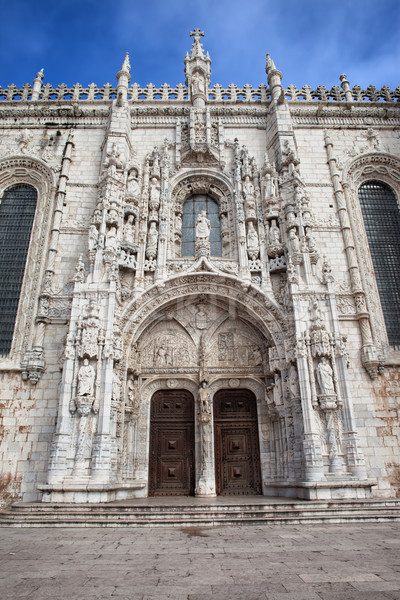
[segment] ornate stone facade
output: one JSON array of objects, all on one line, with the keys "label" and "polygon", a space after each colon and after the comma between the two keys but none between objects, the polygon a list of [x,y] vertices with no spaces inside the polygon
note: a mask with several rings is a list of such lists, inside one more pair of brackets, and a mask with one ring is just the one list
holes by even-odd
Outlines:
[{"label": "ornate stone facade", "polygon": [[[141,88],[131,80],[128,54],[117,76],[118,87],[43,86],[43,72],[39,72],[32,87],[0,89],[0,196],[13,185],[24,183],[37,189],[38,202],[10,353],[0,358],[2,491],[4,502],[19,496],[28,501],[94,502],[148,495],[150,467],[157,449],[150,447],[154,393],[184,390],[194,398],[194,492],[201,497],[214,496],[218,490],[215,443],[214,396],[234,389],[236,405],[242,389],[257,405],[257,438],[262,494],[309,498],[393,496],[399,493],[399,351],[389,343],[357,193],[359,185],[373,179],[389,184],[400,199],[399,91],[351,88],[344,74],[333,90],[282,87],[282,75],[267,54],[267,85],[222,88],[217,84],[210,88],[211,60],[202,48],[200,30],[193,30],[193,47],[185,59],[186,85]],[[232,477],[241,478],[241,466],[235,465]],[[182,249],[187,242],[193,245],[192,256]]]}]

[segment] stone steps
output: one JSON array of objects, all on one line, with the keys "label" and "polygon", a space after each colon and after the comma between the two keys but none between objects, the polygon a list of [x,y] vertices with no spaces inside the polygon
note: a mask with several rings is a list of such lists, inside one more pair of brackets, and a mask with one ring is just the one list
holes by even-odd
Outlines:
[{"label": "stone steps", "polygon": [[245,504],[243,498],[236,504],[231,502],[226,504],[221,500],[216,504],[208,503],[194,504],[180,504],[178,498],[176,505],[164,504],[160,498],[157,504],[132,503],[86,504],[20,503],[14,504],[9,511],[0,512],[0,527],[194,527],[203,527],[223,525],[284,525],[331,523],[367,523],[400,521],[400,500],[310,501],[288,503],[284,500],[272,503]]}]

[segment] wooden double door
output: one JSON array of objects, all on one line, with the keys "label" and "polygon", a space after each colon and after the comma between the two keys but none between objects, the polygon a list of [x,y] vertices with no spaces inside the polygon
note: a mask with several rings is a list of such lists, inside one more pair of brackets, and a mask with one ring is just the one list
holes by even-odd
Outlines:
[{"label": "wooden double door", "polygon": [[195,482],[194,445],[194,399],[190,392],[183,390],[167,390],[156,392],[152,398],[151,405],[150,444],[149,477],[149,495],[165,496],[184,495],[193,495]]},{"label": "wooden double door", "polygon": [[257,411],[256,399],[253,393],[247,390],[221,390],[214,396],[214,431],[215,447],[216,487],[218,495],[257,495],[262,493],[260,463]]},{"label": "wooden double door", "polygon": [[[154,394],[151,405],[149,476],[149,496],[166,496],[193,495],[195,486],[195,454],[194,401],[192,394],[185,390],[162,390]],[[247,390],[221,390],[214,396],[214,440],[216,483],[217,495],[250,495],[261,494],[261,479],[256,400],[253,393]]]}]

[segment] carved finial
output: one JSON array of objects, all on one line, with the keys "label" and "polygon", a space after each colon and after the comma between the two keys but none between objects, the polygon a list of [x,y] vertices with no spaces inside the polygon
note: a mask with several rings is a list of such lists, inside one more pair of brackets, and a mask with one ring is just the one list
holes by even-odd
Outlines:
[{"label": "carved finial", "polygon": [[126,52],[124,62],[123,62],[121,70],[123,71],[127,71],[129,74],[131,71],[131,67],[129,59],[129,54],[130,53]]},{"label": "carved finial", "polygon": [[44,70],[43,68],[37,73],[36,77],[41,80],[43,80],[44,74]]},{"label": "carved finial", "polygon": [[284,91],[281,84],[282,77],[282,73],[277,69],[274,62],[268,53],[266,56],[267,59],[266,64],[266,70],[268,82],[271,90],[271,98],[276,102],[283,103],[282,98],[282,93],[284,98]]},{"label": "carved finial", "polygon": [[200,43],[200,37],[204,37],[204,32],[197,28],[190,32],[190,36],[193,37],[194,37],[194,42],[195,44]]},{"label": "carved finial", "polygon": [[274,62],[269,53],[267,53],[266,58],[267,59],[266,64],[266,73],[269,74],[272,70],[276,70],[276,67]]}]

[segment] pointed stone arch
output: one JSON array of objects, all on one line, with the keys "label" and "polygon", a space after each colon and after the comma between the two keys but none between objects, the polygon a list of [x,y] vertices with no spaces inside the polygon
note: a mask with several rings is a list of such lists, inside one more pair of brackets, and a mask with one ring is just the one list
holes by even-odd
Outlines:
[{"label": "pointed stone arch", "polygon": [[19,305],[15,324],[13,340],[8,358],[13,361],[20,360],[32,343],[35,314],[40,285],[45,266],[45,259],[55,199],[55,179],[53,171],[40,159],[22,155],[7,157],[0,160],[0,199],[7,189],[18,184],[26,184],[34,188],[37,192],[37,200],[36,211],[33,223],[23,282],[21,289]]},{"label": "pointed stone arch", "polygon": [[232,201],[233,189],[232,182],[222,173],[213,168],[203,168],[183,170],[170,182],[174,211],[174,216],[171,220],[170,238],[175,244],[175,251],[170,253],[170,258],[180,257],[180,252],[181,220],[184,202],[191,196],[199,194],[204,194],[208,196],[218,204],[220,218],[222,242],[222,257],[237,257],[236,239],[234,213],[234,205]]},{"label": "pointed stone arch", "polygon": [[366,298],[375,345],[380,348],[386,353],[388,348],[388,341],[385,324],[370,251],[358,194],[358,189],[362,184],[372,180],[381,181],[391,187],[396,197],[400,207],[400,160],[396,157],[386,153],[377,152],[364,154],[353,159],[344,166],[342,183],[344,190],[349,218],[349,225],[352,229],[355,246],[363,287],[366,292]]}]

